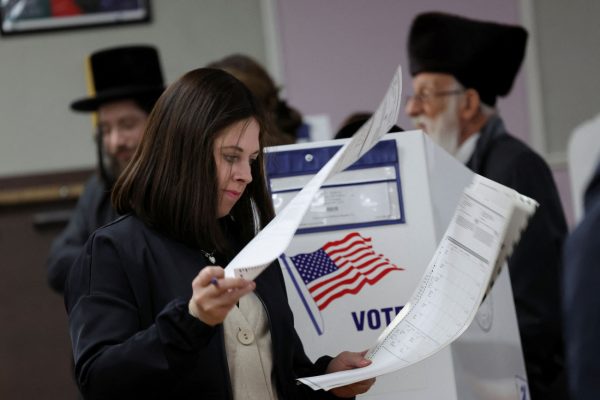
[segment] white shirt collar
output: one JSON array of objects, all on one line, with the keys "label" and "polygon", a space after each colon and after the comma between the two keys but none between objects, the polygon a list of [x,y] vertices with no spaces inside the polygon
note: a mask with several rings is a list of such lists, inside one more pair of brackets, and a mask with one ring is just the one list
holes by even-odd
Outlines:
[{"label": "white shirt collar", "polygon": [[479,131],[468,138],[457,150],[454,156],[462,163],[465,164],[469,161],[475,149],[478,140],[480,136]]}]

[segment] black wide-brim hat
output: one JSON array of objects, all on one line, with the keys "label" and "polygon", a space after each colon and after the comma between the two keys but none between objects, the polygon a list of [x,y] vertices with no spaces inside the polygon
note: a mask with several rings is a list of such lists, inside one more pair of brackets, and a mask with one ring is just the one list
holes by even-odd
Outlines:
[{"label": "black wide-brim hat", "polygon": [[474,88],[479,94],[482,102],[491,106],[495,105],[497,96],[505,96],[510,92],[515,78],[524,58],[528,31],[519,26],[470,19],[455,15],[439,12],[426,12],[418,15],[413,22],[409,32],[408,47],[411,76],[424,72],[448,73],[452,75],[466,88]]},{"label": "black wide-brim hat", "polygon": [[71,109],[78,111],[95,111],[102,105],[108,102],[125,99],[157,99],[164,90],[164,82],[157,49],[147,45],[117,47],[103,50],[93,53],[87,60],[87,73],[89,97],[76,100],[71,103]]}]

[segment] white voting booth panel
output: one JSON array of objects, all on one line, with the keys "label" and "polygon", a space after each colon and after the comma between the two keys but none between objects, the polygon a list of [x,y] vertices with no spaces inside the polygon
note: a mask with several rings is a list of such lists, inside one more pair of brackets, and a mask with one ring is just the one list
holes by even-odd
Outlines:
[{"label": "white voting booth panel", "polygon": [[[292,242],[280,259],[296,327],[310,358],[315,359],[324,354],[335,355],[344,350],[361,351],[375,344],[378,336],[401,309],[416,288],[450,220],[463,189],[471,182],[473,174],[417,130],[387,135],[355,164],[326,182],[313,202]],[[407,368],[378,378],[373,388],[359,398],[376,400],[393,399],[414,400],[437,399],[528,399],[527,384],[508,273],[505,267],[474,321],[460,339],[428,359]],[[277,212],[288,202],[344,142],[340,141],[325,141],[267,148],[267,168],[270,188]],[[339,276],[329,279],[328,271],[349,260],[366,265],[364,276]]]}]

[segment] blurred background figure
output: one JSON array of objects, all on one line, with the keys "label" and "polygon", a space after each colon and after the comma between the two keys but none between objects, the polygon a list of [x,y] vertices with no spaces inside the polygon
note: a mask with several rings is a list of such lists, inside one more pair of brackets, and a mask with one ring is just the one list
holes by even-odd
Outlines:
[{"label": "blurred background figure", "polygon": [[[334,139],[350,138],[364,125],[372,115],[372,112],[356,112],[350,115],[342,122],[338,131],[334,134]],[[400,127],[395,125],[387,132],[389,133],[396,132],[400,132],[404,130]]]},{"label": "blurred background figure", "polygon": [[306,136],[305,130],[307,126],[303,124],[300,112],[287,104],[287,102],[279,97],[280,90],[263,66],[250,57],[242,54],[233,54],[207,65],[207,67],[221,69],[231,74],[246,85],[266,110],[272,126],[272,131],[267,139],[266,146],[295,143],[299,137]]},{"label": "blurred background figure", "polygon": [[527,33],[522,27],[475,20],[444,13],[431,12],[417,15],[409,31],[408,50],[414,95],[408,98],[405,111],[413,120],[417,128],[424,130],[431,139],[475,172],[514,189],[523,194],[536,200],[540,205],[508,262],[530,393],[533,400],[566,399],[566,383],[564,367],[564,353],[560,309],[561,250],[567,227],[554,179],[546,162],[526,145],[508,133],[495,107],[497,98],[508,94],[524,57]]},{"label": "blurred background figure", "polygon": [[115,219],[117,215],[110,202],[110,191],[115,181],[128,164],[142,138],[146,125],[147,118],[156,101],[164,89],[164,82],[157,49],[150,46],[125,46],[100,50],[91,55],[87,63],[88,84],[91,90],[90,96],[74,101],[70,107],[76,112],[97,112],[97,130],[95,134],[98,156],[98,172],[89,179],[66,228],[53,242],[47,263],[48,283],[56,292],[63,293],[66,278],[71,266],[91,233],[97,228]]},{"label": "blurred background figure", "polygon": [[600,360],[598,356],[600,352],[600,297],[597,292],[600,285],[600,164],[598,158],[598,140],[591,137],[600,137],[600,115],[579,126],[573,134],[581,143],[575,147],[570,146],[569,163],[582,163],[597,159],[595,170],[591,167],[591,175],[587,171],[589,167],[583,164],[577,166],[577,170],[588,184],[583,196],[583,218],[566,240],[563,256],[564,269],[563,302],[563,313],[566,349],[566,356],[569,388],[572,399],[589,400],[600,398]]}]

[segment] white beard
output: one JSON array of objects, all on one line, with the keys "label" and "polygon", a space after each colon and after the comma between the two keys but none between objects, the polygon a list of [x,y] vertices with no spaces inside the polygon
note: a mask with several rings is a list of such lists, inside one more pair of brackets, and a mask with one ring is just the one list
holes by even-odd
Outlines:
[{"label": "white beard", "polygon": [[457,153],[459,146],[460,127],[458,115],[458,106],[459,104],[457,96],[452,96],[447,99],[446,106],[442,113],[435,118],[431,118],[421,115],[417,117],[413,118],[413,123],[417,126],[423,126],[426,134],[437,144],[453,156]]}]

